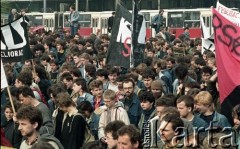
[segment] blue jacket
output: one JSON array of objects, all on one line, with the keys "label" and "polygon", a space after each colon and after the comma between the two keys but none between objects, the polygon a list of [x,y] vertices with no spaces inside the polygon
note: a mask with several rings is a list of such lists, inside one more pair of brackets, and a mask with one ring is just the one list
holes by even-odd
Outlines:
[{"label": "blue jacket", "polygon": [[90,94],[86,92],[85,93],[84,97],[79,96],[76,101],[77,105],[78,105],[83,101],[89,101],[91,104],[93,108],[94,106],[94,97]]},{"label": "blue jacket", "polygon": [[140,104],[140,102],[137,95],[136,96],[135,92],[131,98],[132,102],[129,107],[126,107],[126,100],[130,100],[128,99],[126,99],[122,100],[123,104],[124,104],[124,108],[127,112],[129,117],[130,123],[135,125],[137,128],[140,119],[141,113],[142,115],[142,110]]},{"label": "blue jacket", "polygon": [[[214,114],[212,122],[212,127],[219,127],[223,128],[228,127],[232,127],[225,116],[215,111],[214,110]],[[203,115],[201,114],[199,115],[200,119]]]},{"label": "blue jacket", "polygon": [[88,124],[92,133],[95,138],[95,140],[98,140],[98,129],[99,123],[100,115],[97,115],[97,114],[93,112],[91,116],[87,121]]}]

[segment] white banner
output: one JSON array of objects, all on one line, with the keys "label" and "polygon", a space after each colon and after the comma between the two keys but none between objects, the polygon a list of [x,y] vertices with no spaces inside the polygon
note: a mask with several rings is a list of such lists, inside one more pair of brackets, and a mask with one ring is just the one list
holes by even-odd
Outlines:
[{"label": "white banner", "polygon": [[206,26],[205,25],[204,21],[202,16],[201,15],[200,20],[202,32],[202,39],[201,37],[202,41],[202,51],[201,49],[202,55],[205,50],[209,50],[213,52],[215,52],[214,37],[213,33],[211,36],[210,33]]},{"label": "white banner", "polygon": [[2,89],[8,86],[7,78],[6,77],[3,65],[2,60],[1,61],[1,89]]},{"label": "white banner", "polygon": [[232,22],[236,25],[240,27],[240,12],[233,10],[223,5],[218,1],[216,6],[216,10],[227,19]]}]

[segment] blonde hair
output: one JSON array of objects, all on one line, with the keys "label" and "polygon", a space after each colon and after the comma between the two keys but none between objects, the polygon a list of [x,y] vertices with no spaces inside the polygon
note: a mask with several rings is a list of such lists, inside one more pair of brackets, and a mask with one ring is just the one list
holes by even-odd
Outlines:
[{"label": "blonde hair", "polygon": [[213,99],[211,94],[207,91],[202,91],[198,93],[194,98],[195,103],[199,103],[205,105],[211,105],[213,103]]},{"label": "blonde hair", "polygon": [[112,90],[109,89],[105,91],[103,95],[103,98],[106,99],[115,100],[116,98],[116,93]]}]

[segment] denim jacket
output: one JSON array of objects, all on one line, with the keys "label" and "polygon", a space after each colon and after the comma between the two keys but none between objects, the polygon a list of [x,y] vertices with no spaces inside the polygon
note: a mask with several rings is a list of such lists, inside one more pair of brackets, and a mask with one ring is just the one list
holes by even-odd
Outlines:
[{"label": "denim jacket", "polygon": [[94,98],[91,94],[84,92],[86,93],[82,96],[79,96],[76,101],[77,105],[78,105],[83,101],[89,101],[94,108]]},{"label": "denim jacket", "polygon": [[128,99],[126,99],[122,100],[122,101],[124,105],[125,110],[127,111],[129,118],[131,124],[133,124],[137,127],[139,122],[142,111],[140,104],[140,102],[137,95],[136,96],[135,92],[131,98],[132,102],[129,107],[126,107],[126,100],[130,100]]},{"label": "denim jacket", "polygon": [[[219,127],[223,128],[227,127],[231,127],[231,126],[226,117],[223,115],[215,111],[214,110],[214,114],[212,122],[212,127]],[[198,115],[201,117],[202,114]]]},{"label": "denim jacket", "polygon": [[87,121],[87,122],[90,127],[90,129],[92,133],[95,138],[95,140],[98,140],[98,129],[100,116],[93,112],[91,116]]}]

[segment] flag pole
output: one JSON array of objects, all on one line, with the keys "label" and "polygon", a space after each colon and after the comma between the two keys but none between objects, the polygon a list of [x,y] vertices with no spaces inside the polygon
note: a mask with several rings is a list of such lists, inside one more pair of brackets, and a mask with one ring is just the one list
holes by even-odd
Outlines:
[{"label": "flag pole", "polygon": [[7,90],[9,97],[10,102],[13,110],[14,116],[16,113],[16,111],[14,106],[13,101],[9,87],[10,86],[7,86]]},{"label": "flag pole", "polygon": [[136,57],[136,54],[135,52],[137,52],[138,37],[137,35],[138,35],[137,31],[138,29],[137,22],[138,18],[139,4],[141,0],[133,0],[132,3],[132,31],[131,44],[132,42],[131,47],[130,62],[130,68],[131,68],[135,67],[133,66],[136,65],[136,60],[134,56],[134,52]]}]

